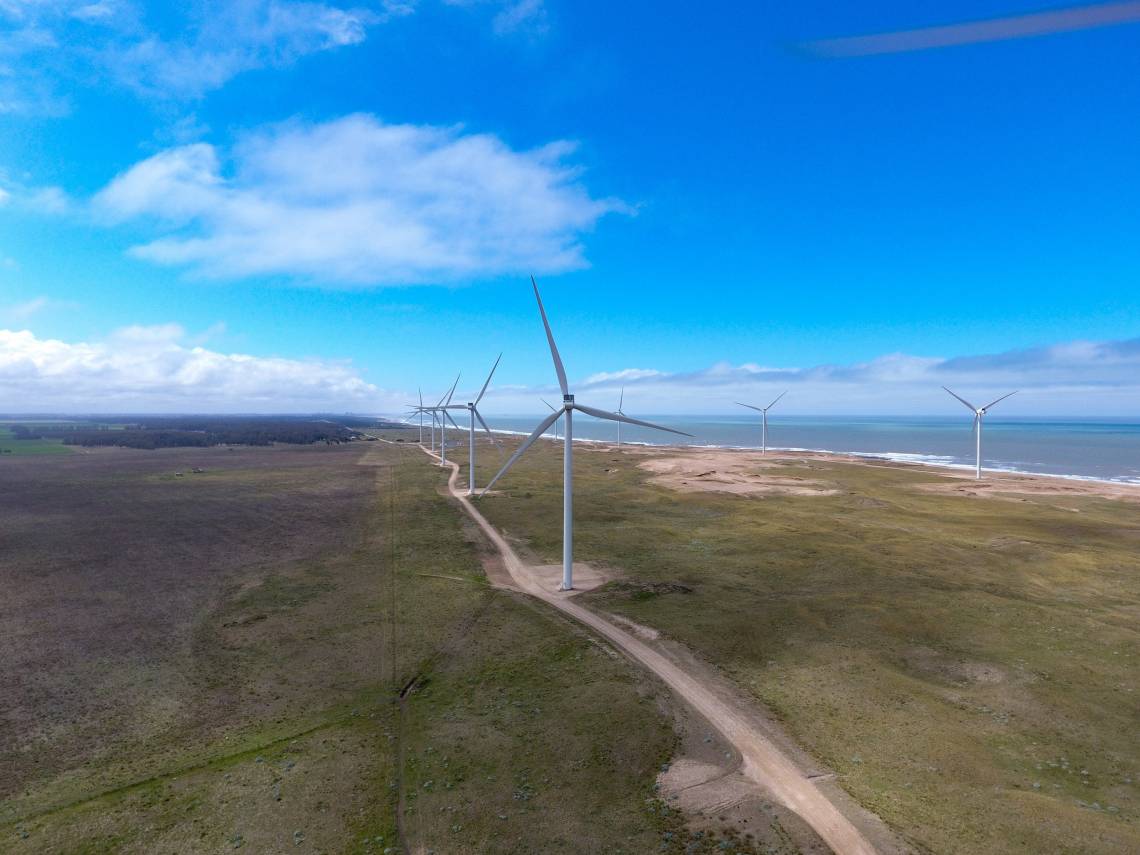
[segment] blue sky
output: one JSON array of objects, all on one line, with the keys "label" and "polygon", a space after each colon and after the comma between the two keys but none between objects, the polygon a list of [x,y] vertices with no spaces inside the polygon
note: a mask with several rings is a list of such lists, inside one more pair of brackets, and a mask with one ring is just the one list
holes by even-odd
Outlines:
[{"label": "blue sky", "polygon": [[[503,412],[530,412],[555,381],[526,276],[537,275],[573,384],[605,395],[626,382],[643,412],[722,412],[790,385],[789,412],[954,412],[942,382],[984,399],[1021,387],[1008,413],[1140,414],[1140,156],[1140,3],[1069,5],[1020,2],[717,4],[469,0],[344,4],[257,0],[153,5],[116,0],[0,0],[0,410],[391,410],[418,386],[439,393],[460,369],[475,387],[500,349],[505,353],[491,401]],[[887,32],[883,41],[825,41]]]}]

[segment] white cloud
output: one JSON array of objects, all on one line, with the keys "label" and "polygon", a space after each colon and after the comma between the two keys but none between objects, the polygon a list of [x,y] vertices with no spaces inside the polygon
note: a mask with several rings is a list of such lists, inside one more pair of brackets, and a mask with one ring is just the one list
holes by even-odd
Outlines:
[{"label": "white cloud", "polygon": [[23,201],[28,207],[37,212],[57,215],[69,212],[72,208],[72,199],[59,187],[50,186],[30,190]]},{"label": "white cloud", "polygon": [[45,296],[39,296],[32,299],[22,302],[0,307],[0,317],[14,323],[23,323],[32,317],[45,311],[77,308],[78,304],[71,301],[53,299]]},{"label": "white cloud", "polygon": [[644,379],[665,376],[663,372],[651,369],[644,369],[630,368],[612,372],[601,372],[591,375],[584,380],[584,385],[603,385],[624,382],[631,382]]},{"label": "white cloud", "polygon": [[169,8],[176,18],[169,35],[148,27],[145,6],[129,0],[13,2],[0,2],[0,111],[58,114],[68,110],[67,99],[57,93],[81,85],[90,85],[93,80],[109,80],[148,96],[163,99],[194,99],[222,86],[238,74],[256,69],[288,66],[304,56],[364,42],[370,28],[411,11],[409,4],[388,2],[372,8],[347,8],[327,3],[292,0],[230,0],[224,4],[201,0]]},{"label": "white cloud", "polygon": [[181,411],[273,412],[366,409],[396,402],[360,377],[350,364],[323,360],[300,360],[219,352],[188,344],[184,330],[176,324],[125,327],[102,341],[73,343],[36,337],[32,332],[0,329],[0,411]]},{"label": "white cloud", "polygon": [[200,143],[166,150],[131,167],[96,195],[95,208],[115,220],[141,219],[157,226],[163,235],[133,249],[134,255],[160,264],[186,266],[208,277],[287,275],[323,284],[414,283],[525,272],[548,273],[581,268],[586,264],[580,239],[605,213],[630,210],[617,200],[593,198],[579,180],[580,170],[565,163],[574,146],[561,140],[529,151],[515,151],[491,134],[466,134],[457,128],[385,124],[370,115],[357,114],[323,124],[288,123],[242,137],[227,158],[211,145]]},{"label": "white cloud", "polygon": [[58,186],[31,186],[7,179],[7,188],[0,187],[0,208],[10,207],[20,211],[25,211],[37,214],[57,216],[74,212],[77,208],[75,200]]},{"label": "white cloud", "polygon": [[191,343],[198,345],[204,344],[210,340],[224,335],[228,329],[227,324],[223,321],[219,321],[212,324],[201,332],[189,338]]},{"label": "white cloud", "polygon": [[41,296],[21,303],[14,304],[0,310],[0,314],[9,319],[16,322],[23,322],[46,307],[49,299]]},{"label": "white cloud", "polygon": [[[1003,353],[950,358],[889,354],[861,363],[794,368],[719,363],[697,371],[671,373],[646,369],[630,369],[597,373],[570,385],[587,402],[616,400],[622,386],[630,413],[721,413],[738,411],[735,401],[764,404],[785,389],[791,390],[781,407],[785,412],[804,414],[938,414],[960,407],[941,388],[944,384],[980,406],[1015,388],[1020,393],[1001,406],[1005,414],[1140,415],[1140,339],[1096,342],[1077,341]],[[488,412],[533,412],[536,396],[555,393],[554,385],[536,387],[503,386],[490,390]]]},{"label": "white cloud", "polygon": [[167,39],[151,34],[103,53],[104,65],[124,84],[145,94],[165,98],[195,98],[220,87],[240,73],[261,68],[287,66],[306,55],[364,42],[368,28],[384,19],[384,15],[364,9],[345,9],[320,3],[247,0],[227,3],[205,15],[177,39]]},{"label": "white cloud", "polygon": [[88,3],[74,8],[70,13],[71,17],[85,21],[98,21],[113,18],[118,12],[118,4],[110,0],[100,0],[100,2]]},{"label": "white cloud", "polygon": [[493,18],[492,25],[496,34],[503,35],[524,31],[534,35],[544,35],[549,28],[547,11],[543,0],[514,0],[505,5]]}]

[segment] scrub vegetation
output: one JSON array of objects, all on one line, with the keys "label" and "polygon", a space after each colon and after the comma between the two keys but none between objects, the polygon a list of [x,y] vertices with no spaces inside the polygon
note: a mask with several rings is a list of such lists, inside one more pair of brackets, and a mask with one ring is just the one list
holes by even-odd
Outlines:
[{"label": "scrub vegetation", "polygon": [[657,686],[608,649],[553,612],[486,583],[479,546],[453,504],[439,495],[445,476],[412,447],[374,442],[331,446],[136,450],[104,449],[47,460],[5,459],[0,511],[6,589],[0,613],[0,851],[20,853],[143,852],[620,852],[681,851],[681,820],[653,800],[655,774],[677,746],[673,715]]},{"label": "scrub vegetation", "polygon": [[[843,787],[920,851],[951,853],[1049,851],[1115,853],[1140,851],[1140,651],[1136,621],[1140,613],[1140,528],[1133,503],[1086,496],[975,496],[927,490],[946,476],[915,468],[804,458],[775,462],[769,474],[828,485],[834,492],[806,495],[682,492],[654,484],[639,463],[667,452],[585,446],[575,456],[575,559],[608,566],[619,578],[580,601],[659,630],[715,664],[774,713],[800,744],[837,773]],[[488,518],[543,562],[558,561],[561,547],[561,449],[539,442],[479,505]],[[485,484],[500,462],[484,451],[476,475]],[[448,454],[464,464],[464,448]]]}]

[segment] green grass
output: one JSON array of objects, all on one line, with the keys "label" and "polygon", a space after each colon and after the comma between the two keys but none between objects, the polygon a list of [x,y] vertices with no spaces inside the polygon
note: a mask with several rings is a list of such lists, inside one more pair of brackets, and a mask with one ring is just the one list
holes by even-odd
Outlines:
[{"label": "green grass", "polygon": [[[781,473],[834,482],[839,496],[749,498],[713,493],[676,493],[650,484],[632,456],[584,448],[576,455],[575,558],[612,566],[640,585],[611,585],[585,597],[585,602],[660,629],[712,660],[775,713],[803,746],[838,772],[842,786],[921,850],[938,852],[1140,852],[1140,687],[1140,655],[1136,619],[1140,612],[1140,531],[1136,505],[1093,498],[974,499],[917,490],[939,477],[922,471],[821,462],[788,465]],[[561,528],[561,457],[557,449],[539,443],[501,483],[504,494],[480,500],[487,517],[546,562],[558,560]],[[485,484],[498,461],[484,452],[478,475]],[[654,593],[654,583],[680,583],[693,591]]]},{"label": "green grass", "polygon": [[73,454],[72,448],[63,444],[60,440],[44,439],[19,440],[14,438],[10,429],[0,425],[0,460],[10,456]]}]

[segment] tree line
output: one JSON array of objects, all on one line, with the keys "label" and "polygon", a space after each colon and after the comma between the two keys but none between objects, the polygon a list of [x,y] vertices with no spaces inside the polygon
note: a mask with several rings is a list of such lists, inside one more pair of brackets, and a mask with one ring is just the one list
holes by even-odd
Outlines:
[{"label": "tree line", "polygon": [[[337,444],[364,438],[358,430],[329,420],[277,417],[153,417],[119,428],[110,429],[93,426],[58,425],[12,425],[10,429],[14,439],[57,439],[68,445],[87,446],[121,446],[144,449],[171,447],[203,447],[226,444],[264,446],[275,443],[306,444],[320,443]],[[378,420],[352,418],[355,427],[382,426]]]}]

